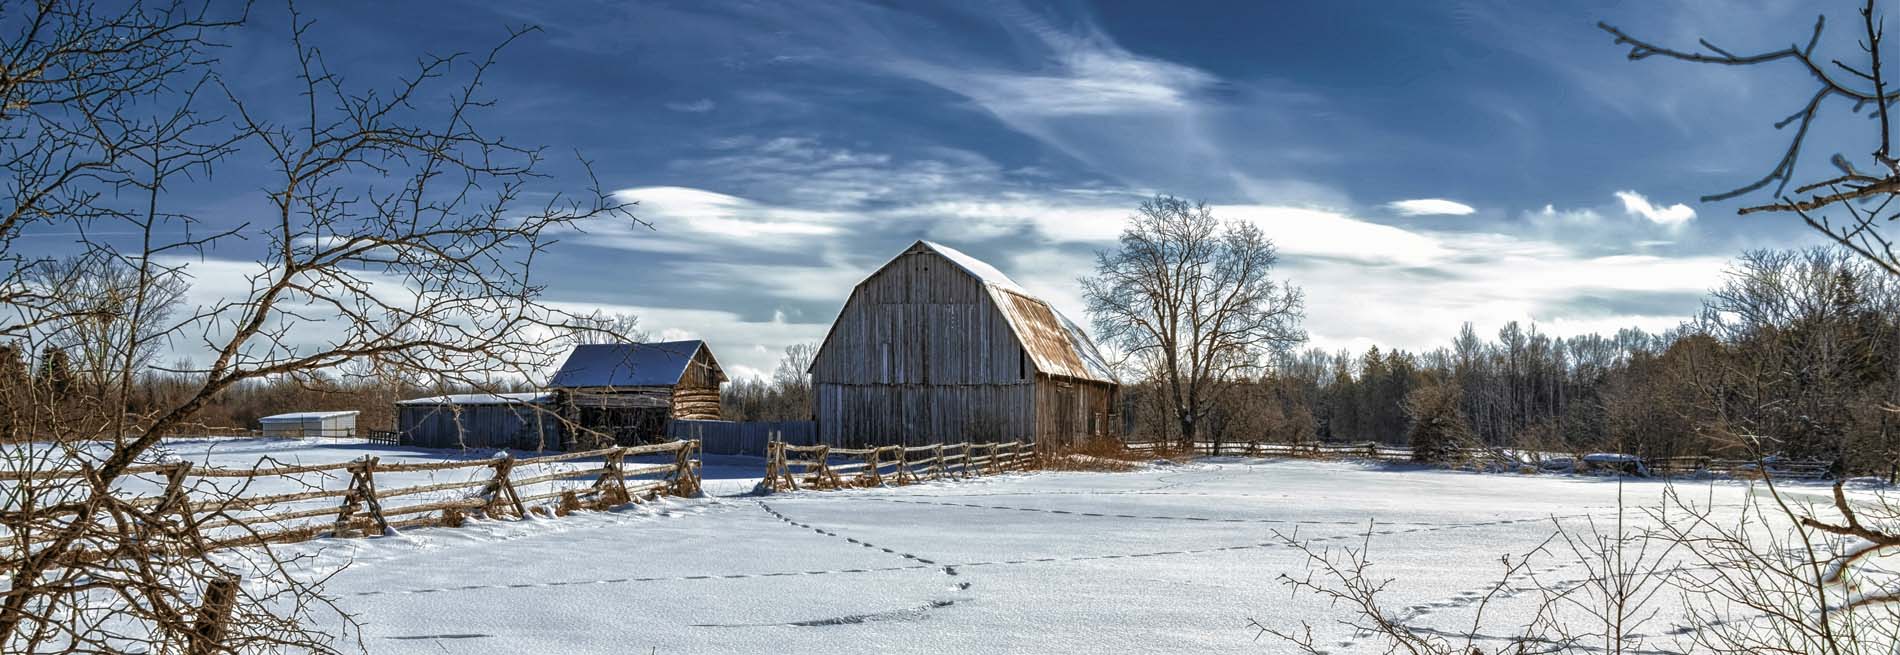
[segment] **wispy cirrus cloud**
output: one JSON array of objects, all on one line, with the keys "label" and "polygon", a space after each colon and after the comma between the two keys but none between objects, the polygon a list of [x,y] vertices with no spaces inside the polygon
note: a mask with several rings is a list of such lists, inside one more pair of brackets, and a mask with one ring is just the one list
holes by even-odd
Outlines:
[{"label": "wispy cirrus cloud", "polygon": [[1463,203],[1441,198],[1425,198],[1400,200],[1387,203],[1387,207],[1404,216],[1447,215],[1461,216],[1475,213],[1476,209]]},{"label": "wispy cirrus cloud", "polygon": [[677,101],[665,103],[665,107],[672,111],[684,113],[702,113],[711,112],[717,107],[717,103],[709,98],[701,98],[696,100],[686,101]]}]

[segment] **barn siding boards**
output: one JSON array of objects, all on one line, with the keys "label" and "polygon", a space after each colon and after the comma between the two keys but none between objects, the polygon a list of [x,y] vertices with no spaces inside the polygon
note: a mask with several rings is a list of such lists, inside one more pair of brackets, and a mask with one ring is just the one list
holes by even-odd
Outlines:
[{"label": "barn siding boards", "polygon": [[820,443],[845,446],[947,442],[1027,440],[1069,442],[1092,433],[1116,434],[1105,414],[1090,421],[1094,407],[1107,410],[1118,386],[1078,327],[988,265],[941,245],[917,242],[855,287],[812,363],[813,411]]},{"label": "barn siding boards", "polygon": [[399,404],[397,410],[398,428],[404,443],[433,448],[511,448],[527,450],[551,450],[561,448],[564,442],[560,422],[548,404],[541,402],[460,403],[447,401],[431,403],[424,399]]}]

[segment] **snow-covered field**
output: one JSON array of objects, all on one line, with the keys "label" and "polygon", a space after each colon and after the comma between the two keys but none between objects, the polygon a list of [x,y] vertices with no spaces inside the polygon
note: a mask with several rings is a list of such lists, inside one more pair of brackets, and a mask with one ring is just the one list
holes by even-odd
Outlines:
[{"label": "snow-covered field", "polygon": [[[374,653],[609,652],[647,653],[822,652],[1010,653],[1015,652],[1289,652],[1288,645],[1257,637],[1248,620],[1289,629],[1310,621],[1329,652],[1382,652],[1381,644],[1335,624],[1344,615],[1312,596],[1292,594],[1277,576],[1304,572],[1304,555],[1281,544],[1280,534],[1331,547],[1358,546],[1369,532],[1375,575],[1395,579],[1384,594],[1387,606],[1408,624],[1467,628],[1478,600],[1503,571],[1498,558],[1532,549],[1552,533],[1554,522],[1615,521],[1621,494],[1626,520],[1639,521],[1637,506],[1658,506],[1665,485],[1651,481],[1450,472],[1345,462],[1220,459],[1120,473],[1035,473],[880,489],[746,496],[763,467],[761,459],[711,457],[706,461],[706,498],[668,499],[618,511],[519,521],[475,521],[460,529],[422,529],[374,539],[326,539],[279,548],[310,555],[310,576],[334,574],[325,588],[361,623],[361,643]],[[394,459],[442,456],[412,449],[303,442],[271,453],[288,464],[350,459],[370,452]],[[255,460],[258,443],[173,443],[172,454],[234,466]],[[1679,485],[1700,499],[1731,507],[1759,490],[1735,481]],[[1575,578],[1582,570],[1558,557],[1536,568],[1543,580]],[[1488,611],[1523,614],[1527,598],[1504,598]],[[1817,500],[1826,490],[1808,486],[1793,492]],[[1643,633],[1667,633],[1667,613]]]}]

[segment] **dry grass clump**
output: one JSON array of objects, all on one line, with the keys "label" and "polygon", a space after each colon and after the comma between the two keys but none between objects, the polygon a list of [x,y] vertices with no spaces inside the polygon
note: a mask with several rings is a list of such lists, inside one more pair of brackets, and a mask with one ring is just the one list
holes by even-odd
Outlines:
[{"label": "dry grass clump", "polygon": [[1167,456],[1141,452],[1134,452],[1125,448],[1122,441],[1112,438],[1096,438],[1074,443],[1043,448],[1039,453],[1038,466],[1041,470],[1073,471],[1124,472],[1132,470],[1140,463]]}]

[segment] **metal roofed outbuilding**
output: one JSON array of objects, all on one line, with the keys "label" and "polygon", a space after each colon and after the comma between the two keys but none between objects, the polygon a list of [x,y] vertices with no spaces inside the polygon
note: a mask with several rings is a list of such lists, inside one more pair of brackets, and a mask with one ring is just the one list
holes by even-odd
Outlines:
[{"label": "metal roofed outbuilding", "polygon": [[268,437],[314,438],[320,437],[349,438],[357,436],[357,418],[360,412],[355,410],[342,411],[320,411],[287,413],[258,418],[262,435]]},{"label": "metal roofed outbuilding", "polygon": [[495,394],[483,393],[453,394],[397,401],[397,427],[402,443],[435,448],[513,448],[525,450],[548,450],[561,448],[564,443],[560,421],[553,411],[556,394],[549,392]]}]

